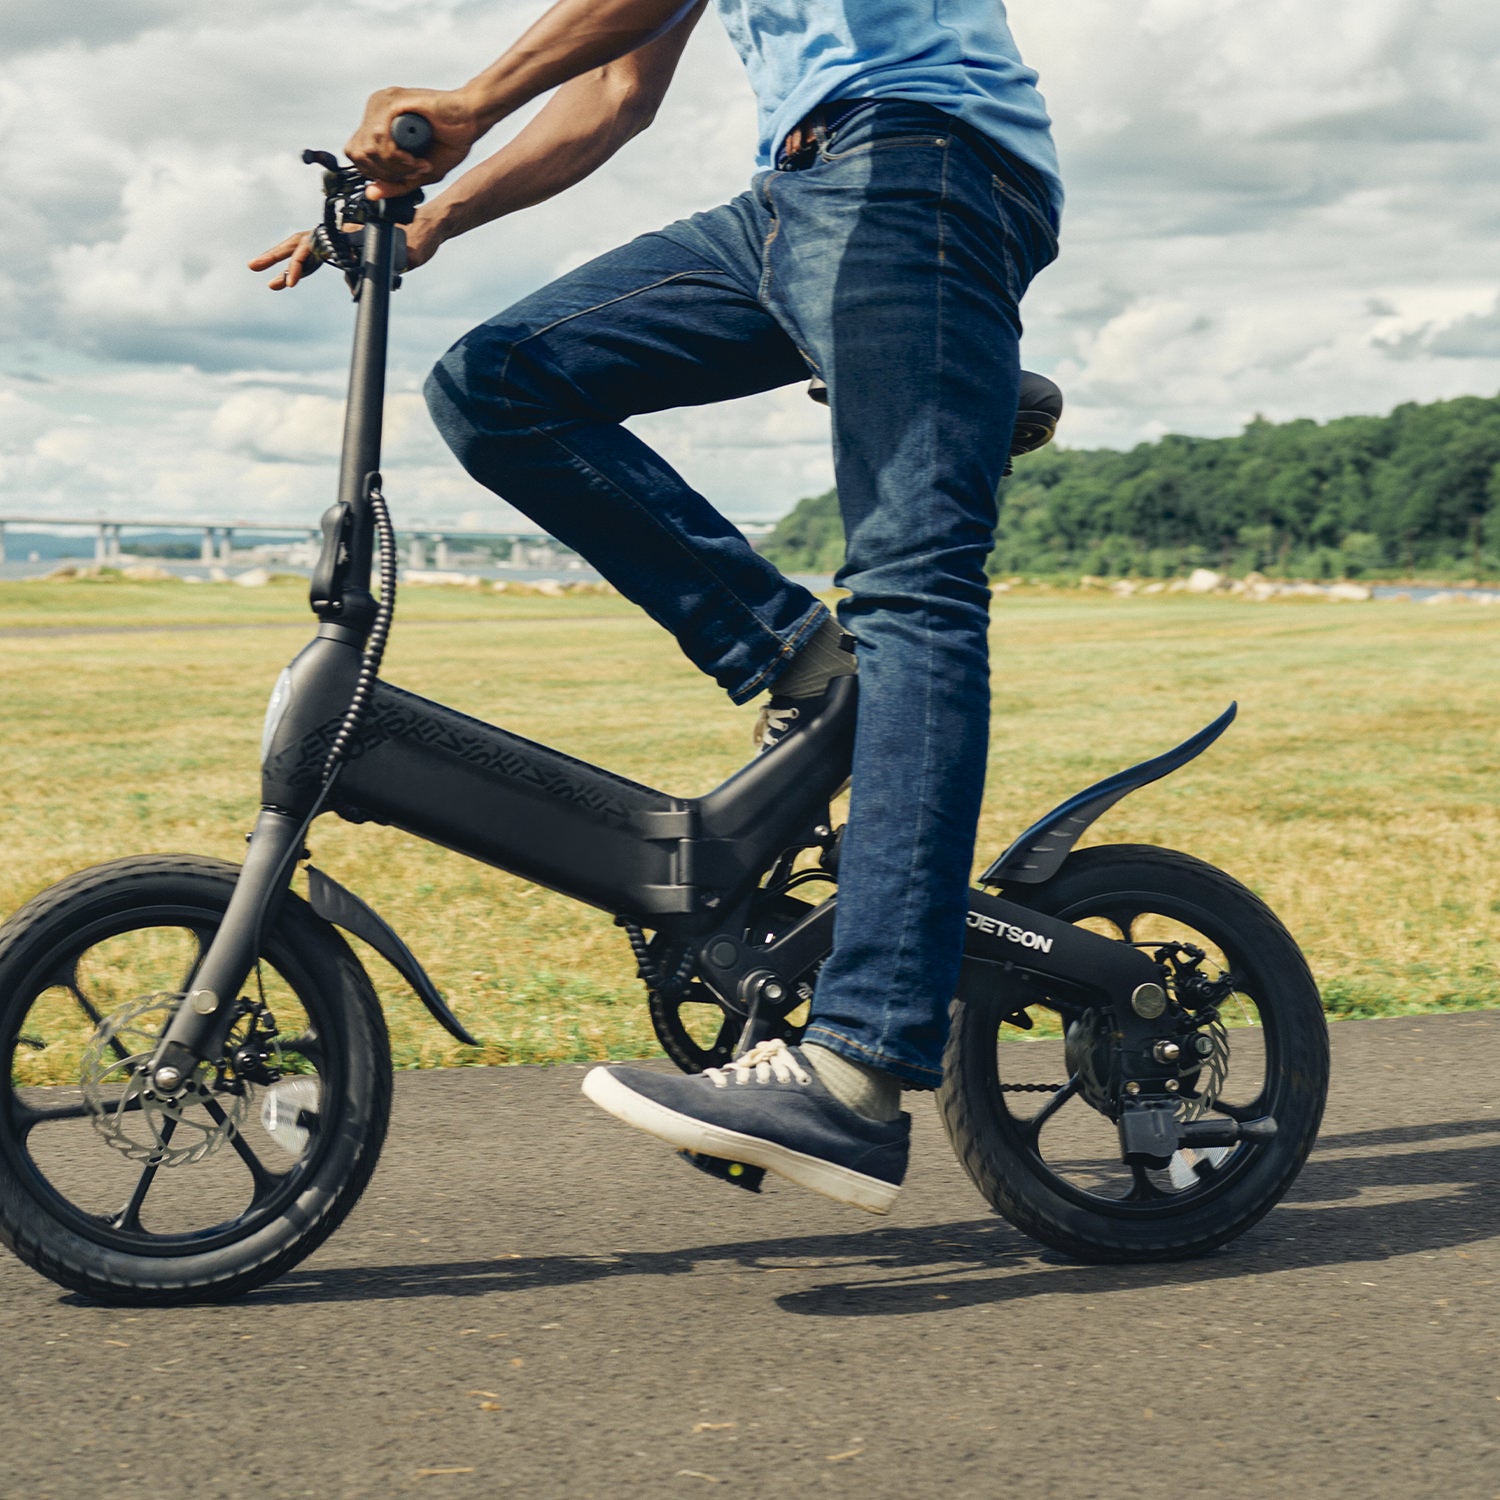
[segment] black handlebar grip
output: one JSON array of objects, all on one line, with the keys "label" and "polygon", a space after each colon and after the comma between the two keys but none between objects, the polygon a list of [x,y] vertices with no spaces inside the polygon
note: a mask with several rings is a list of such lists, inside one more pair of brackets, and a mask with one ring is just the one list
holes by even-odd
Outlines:
[{"label": "black handlebar grip", "polygon": [[403,113],[394,119],[391,126],[391,135],[394,142],[399,148],[414,156],[422,156],[433,142],[434,134],[431,124],[425,117],[414,113]]}]

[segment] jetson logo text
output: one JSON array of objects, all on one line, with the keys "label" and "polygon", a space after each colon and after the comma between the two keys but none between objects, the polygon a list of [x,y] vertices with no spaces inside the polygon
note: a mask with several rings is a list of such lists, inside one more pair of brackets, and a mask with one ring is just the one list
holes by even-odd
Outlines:
[{"label": "jetson logo text", "polygon": [[1002,938],[1028,948],[1038,950],[1044,953],[1049,952],[1053,945],[1053,939],[971,910],[967,915],[967,925],[990,935]]}]

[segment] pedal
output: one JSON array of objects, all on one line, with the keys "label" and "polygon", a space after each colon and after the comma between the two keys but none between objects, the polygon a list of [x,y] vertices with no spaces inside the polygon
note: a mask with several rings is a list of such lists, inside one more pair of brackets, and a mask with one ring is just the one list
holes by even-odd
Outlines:
[{"label": "pedal", "polygon": [[707,1174],[750,1192],[759,1193],[766,1174],[764,1168],[681,1149],[677,1154],[690,1165]]}]

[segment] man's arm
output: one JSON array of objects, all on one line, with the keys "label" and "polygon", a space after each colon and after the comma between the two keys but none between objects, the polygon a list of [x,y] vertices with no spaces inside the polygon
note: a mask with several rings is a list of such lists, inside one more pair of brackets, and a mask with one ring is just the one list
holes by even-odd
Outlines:
[{"label": "man's arm", "polygon": [[[703,0],[560,0],[496,61],[459,89],[448,91],[389,88],[370,96],[361,126],[346,146],[346,154],[373,182],[371,197],[394,196],[442,179],[495,124],[540,95],[675,36],[681,37],[671,59],[674,65],[688,30],[701,12]],[[397,148],[391,137],[392,121],[405,111],[420,114],[431,123],[435,139],[422,158]]]},{"label": "man's arm", "polygon": [[563,84],[533,120],[497,153],[468,172],[417,213],[424,230],[442,240],[550,198],[588,176],[650,124],[672,78],[692,28],[707,2],[699,0],[669,31],[619,59]]},{"label": "man's arm", "polygon": [[[480,225],[550,198],[589,175],[652,121],[706,0],[698,0],[665,31],[627,54],[564,83],[532,121],[493,156],[470,170],[433,200],[422,205],[407,232],[408,265],[415,268],[431,258],[443,242]],[[310,235],[297,233],[249,262],[251,270],[262,270],[285,260],[287,267],[268,284],[273,291],[293,287],[313,266]]]}]

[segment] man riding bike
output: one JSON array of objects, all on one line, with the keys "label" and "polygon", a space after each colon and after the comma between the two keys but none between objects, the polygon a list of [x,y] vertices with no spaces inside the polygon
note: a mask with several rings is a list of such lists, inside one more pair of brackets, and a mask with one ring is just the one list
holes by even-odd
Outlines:
[{"label": "man riding bike", "polygon": [[[858,669],[859,705],[833,952],[821,971],[802,1044],[762,1043],[728,1066],[689,1077],[615,1066],[592,1069],[584,1091],[609,1111],[682,1149],[761,1165],[834,1198],[884,1213],[904,1178],[909,1132],[899,1092],[940,1083],[949,1004],[957,979],[989,729],[986,559],[1017,404],[1021,294],[1054,255],[1061,192],[1046,110],[995,0],[717,0],[759,100],[759,171],[744,195],[596,258],[470,332],[439,361],[426,388],[435,423],[469,473],[575,550],[676,636],[686,655],[740,704],[769,689],[763,749],[815,715],[834,676]],[[373,180],[372,197],[394,196],[443,179],[496,123],[551,89],[550,101],[508,144],[421,207],[407,233],[409,266],[426,263],[447,239],[550,197],[585,177],[649,124],[708,0],[561,0],[493,64],[456,91],[390,88],[372,95],[347,154]],[[846,548],[839,619],[754,552],[738,531],[621,423],[639,413],[748,395],[809,378],[826,387]],[[257,271],[286,261],[271,287],[292,287],[315,265],[309,236],[296,235],[250,262]],[[395,145],[391,123],[404,112],[425,116],[435,139],[420,160]]]}]

